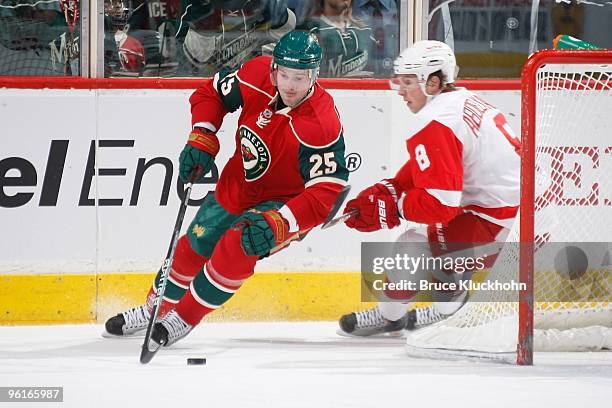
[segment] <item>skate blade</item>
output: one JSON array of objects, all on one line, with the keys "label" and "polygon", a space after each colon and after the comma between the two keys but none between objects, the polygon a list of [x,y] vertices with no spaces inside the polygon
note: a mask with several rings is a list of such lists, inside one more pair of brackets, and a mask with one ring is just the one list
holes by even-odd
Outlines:
[{"label": "skate blade", "polygon": [[111,339],[141,339],[145,337],[145,331],[144,329],[142,330],[131,334],[117,335],[116,335],[109,333],[105,330],[101,333],[101,337]]},{"label": "skate blade", "polygon": [[366,336],[362,335],[356,335],[347,333],[340,329],[336,329],[336,334],[343,337],[350,338],[369,339],[373,338],[377,339],[392,338],[396,339],[400,338],[404,338],[405,336],[404,330],[392,332],[384,332]]}]

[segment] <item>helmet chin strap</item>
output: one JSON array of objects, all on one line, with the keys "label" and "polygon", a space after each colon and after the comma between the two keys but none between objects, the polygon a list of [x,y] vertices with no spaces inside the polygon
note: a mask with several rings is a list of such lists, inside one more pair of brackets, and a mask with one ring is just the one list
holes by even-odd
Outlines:
[{"label": "helmet chin strap", "polygon": [[427,92],[427,80],[423,81],[419,81],[419,85],[422,91],[426,97],[426,102],[424,106],[431,102],[434,98],[441,94],[441,90],[437,93],[432,95]]},{"label": "helmet chin strap", "polygon": [[436,94],[432,95],[427,92],[426,87],[426,82],[422,83],[419,83],[419,87],[420,86],[422,91],[426,97],[426,101],[425,105],[426,105],[431,102],[434,98],[440,94],[440,92],[439,92]]},{"label": "helmet chin strap", "polygon": [[433,99],[439,95],[440,93],[434,95],[430,95],[426,93],[425,93],[427,100],[426,99],[426,104],[430,103]]}]

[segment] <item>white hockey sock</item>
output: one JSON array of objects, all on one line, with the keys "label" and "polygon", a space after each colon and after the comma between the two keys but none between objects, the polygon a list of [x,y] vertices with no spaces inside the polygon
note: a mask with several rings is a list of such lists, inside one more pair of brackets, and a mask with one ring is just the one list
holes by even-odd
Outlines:
[{"label": "white hockey sock", "polygon": [[391,321],[396,321],[402,318],[408,311],[411,305],[410,301],[406,303],[398,302],[382,302],[378,304],[379,310],[384,318]]}]

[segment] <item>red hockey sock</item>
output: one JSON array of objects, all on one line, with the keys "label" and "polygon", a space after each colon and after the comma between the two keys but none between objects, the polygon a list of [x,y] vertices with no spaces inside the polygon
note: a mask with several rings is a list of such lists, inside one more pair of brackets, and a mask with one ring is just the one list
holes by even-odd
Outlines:
[{"label": "red hockey sock", "polygon": [[399,301],[408,302],[413,301],[417,294],[419,290],[399,289],[389,289],[389,280],[385,278],[385,288],[383,292],[385,296],[393,301]]},{"label": "red hockey sock", "polygon": [[187,235],[183,235],[178,241],[170,273],[170,280],[186,290],[189,285],[206,262],[207,258],[195,252],[190,245]]},{"label": "red hockey sock", "polygon": [[193,295],[190,287],[176,307],[176,311],[186,323],[195,326],[202,320],[204,316],[216,309],[202,305]]},{"label": "red hockey sock", "polygon": [[[161,319],[170,311],[175,308],[175,303],[171,302],[168,298],[164,297],[161,304],[158,312],[157,319]],[[156,298],[156,290],[152,287],[151,287],[147,296],[146,301],[146,307],[150,315],[153,309]]]},{"label": "red hockey sock", "polygon": [[215,310],[230,299],[248,277],[252,276],[257,258],[256,256],[247,256],[241,246],[240,239],[241,231],[229,229],[223,236],[216,246],[211,258],[193,280],[188,290],[176,307],[177,312],[188,324],[197,325],[205,315]]},{"label": "red hockey sock", "polygon": [[[183,297],[191,282],[207,260],[207,258],[196,253],[192,248],[186,235],[184,235],[178,241],[168,279],[164,293],[164,302],[175,304]],[[153,282],[152,292],[156,292],[161,276],[161,269]],[[152,310],[152,302],[150,306],[148,303],[149,310]],[[148,295],[147,303],[151,302]]]}]

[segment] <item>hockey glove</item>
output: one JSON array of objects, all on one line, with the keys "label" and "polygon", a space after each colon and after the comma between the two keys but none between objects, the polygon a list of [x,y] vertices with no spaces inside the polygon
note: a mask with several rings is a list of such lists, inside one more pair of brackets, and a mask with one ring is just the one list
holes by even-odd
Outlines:
[{"label": "hockey glove", "polygon": [[349,201],[344,210],[345,214],[357,209],[357,213],[346,220],[345,222],[348,227],[363,232],[370,232],[382,229],[390,229],[400,225],[400,221],[397,206],[397,198],[396,191],[392,183],[386,180],[382,181],[362,191],[356,198]]},{"label": "hockey glove", "polygon": [[180,154],[179,161],[179,177],[186,184],[189,180],[189,176],[191,172],[196,166],[200,166],[202,170],[194,182],[198,182],[203,180],[205,176],[211,169],[214,163],[214,159],[220,148],[218,140],[215,134],[205,129],[195,128],[190,135],[187,143]]},{"label": "hockey glove", "polygon": [[273,248],[286,240],[289,236],[289,224],[277,210],[269,210],[264,212],[260,212],[256,210],[251,210],[243,215],[242,220],[238,223],[242,231],[241,242],[245,254],[249,256],[263,256],[269,253]]}]

